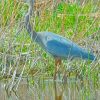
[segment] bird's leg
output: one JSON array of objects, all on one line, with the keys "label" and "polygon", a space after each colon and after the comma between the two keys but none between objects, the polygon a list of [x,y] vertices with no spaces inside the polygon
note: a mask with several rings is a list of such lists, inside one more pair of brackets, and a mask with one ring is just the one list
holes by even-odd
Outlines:
[{"label": "bird's leg", "polygon": [[56,75],[58,71],[61,64],[61,59],[57,58],[55,60],[55,71],[54,76],[54,80],[56,80]]}]

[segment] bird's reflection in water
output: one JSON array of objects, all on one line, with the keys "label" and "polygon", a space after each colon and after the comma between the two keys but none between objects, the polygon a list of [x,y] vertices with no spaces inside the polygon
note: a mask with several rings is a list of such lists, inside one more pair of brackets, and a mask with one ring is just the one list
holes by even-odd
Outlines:
[{"label": "bird's reflection in water", "polygon": [[19,85],[18,89],[15,93],[14,89],[11,92],[11,94],[8,98],[7,96],[6,89],[5,91],[4,84],[6,85],[7,83],[5,84],[4,82],[0,82],[0,100],[8,100],[10,98],[12,100],[18,100],[16,99],[23,100],[80,100],[84,99],[91,100],[99,100],[100,96],[99,94],[100,92],[98,87],[99,85],[98,86],[94,85],[94,83],[92,81],[88,82],[83,82],[83,83],[78,80],[71,79],[67,79],[67,82],[63,82],[59,80],[55,81],[51,80],[52,79],[48,80],[50,79],[46,80],[41,80],[43,79],[36,81],[35,80],[33,85],[28,85],[30,84],[24,81],[24,82],[21,81]]},{"label": "bird's reflection in water", "polygon": [[[55,100],[64,100],[62,99],[63,97],[64,88],[62,88],[58,86],[57,87],[57,83],[58,82],[54,81],[54,86],[55,96]],[[62,85],[62,87],[63,87],[63,86]]]}]

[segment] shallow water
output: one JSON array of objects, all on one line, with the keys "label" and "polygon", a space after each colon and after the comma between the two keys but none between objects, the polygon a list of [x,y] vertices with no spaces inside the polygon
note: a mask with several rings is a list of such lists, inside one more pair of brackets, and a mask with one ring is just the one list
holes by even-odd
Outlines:
[{"label": "shallow water", "polygon": [[[0,100],[100,100],[100,94],[99,85],[95,85],[91,82],[93,81],[87,82],[81,82],[78,80],[68,79],[67,82],[56,81],[50,80],[52,79],[46,80],[38,80],[34,81],[34,85],[30,84],[30,86],[26,79],[22,79],[16,91],[16,88],[15,88],[11,90],[11,92],[9,91],[10,89],[9,82],[5,81],[1,81],[0,84]],[[16,87],[16,85],[14,86]],[[8,86],[9,88],[7,88]]]}]

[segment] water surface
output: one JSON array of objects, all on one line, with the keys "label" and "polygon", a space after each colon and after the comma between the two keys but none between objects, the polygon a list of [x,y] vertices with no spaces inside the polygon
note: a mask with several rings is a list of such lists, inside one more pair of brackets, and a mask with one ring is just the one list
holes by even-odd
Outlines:
[{"label": "water surface", "polygon": [[8,81],[1,81],[0,84],[0,100],[100,100],[99,97],[100,99],[100,94],[99,85],[93,85],[95,84],[91,81],[86,82],[88,81],[86,81],[82,82],[78,80],[72,79],[67,79],[67,82],[57,81],[53,81],[52,79],[44,80],[43,79],[37,80],[35,82],[35,79],[33,84],[29,84],[26,79],[22,79],[19,84],[17,89],[16,91],[16,87],[17,85],[14,86],[14,89],[13,87],[10,93],[10,91],[11,87]]}]

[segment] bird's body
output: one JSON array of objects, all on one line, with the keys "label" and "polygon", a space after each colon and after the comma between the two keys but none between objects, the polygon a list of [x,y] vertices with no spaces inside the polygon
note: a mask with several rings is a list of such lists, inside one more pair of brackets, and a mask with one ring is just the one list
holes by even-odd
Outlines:
[{"label": "bird's body", "polygon": [[30,23],[30,18],[32,15],[34,0],[29,0],[29,8],[28,12],[25,17],[25,19],[26,29],[30,36],[32,40],[38,43],[44,50],[52,55],[55,59],[55,70],[54,79],[56,79],[56,74],[58,70],[57,66],[58,67],[60,64],[61,66],[61,61],[62,59],[73,58],[80,58],[84,59],[95,60],[95,56],[91,53],[87,52],[89,51],[82,48],[75,43],[70,40],[63,37],[52,32],[35,32],[32,28],[31,24]]},{"label": "bird's body", "polygon": [[37,33],[34,39],[32,37],[33,41],[36,41],[45,51],[49,53],[54,57],[62,59],[73,58],[79,58],[93,60],[95,59],[95,56],[91,53],[87,52],[89,51],[82,48],[75,43],[70,40],[63,37],[52,32],[37,32]]},{"label": "bird's body", "polygon": [[91,53],[87,52],[89,51],[82,48],[75,43],[68,39],[66,39],[66,38],[56,34],[52,32],[35,32],[32,28],[30,22],[30,16],[32,15],[32,11],[34,0],[30,0],[29,10],[25,17],[25,21],[26,27],[27,30],[30,35],[31,39],[39,44],[46,52],[50,53],[53,57],[63,59],[72,58],[76,58],[76,57],[84,59],[95,60],[95,56]]}]

